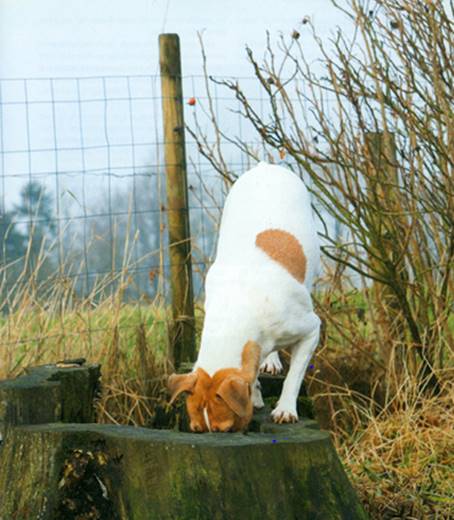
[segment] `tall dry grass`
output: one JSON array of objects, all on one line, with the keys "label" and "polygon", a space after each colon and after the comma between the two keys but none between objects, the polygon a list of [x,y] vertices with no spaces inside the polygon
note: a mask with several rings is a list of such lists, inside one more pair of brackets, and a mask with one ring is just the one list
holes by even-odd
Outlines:
[{"label": "tall dry grass", "polygon": [[[323,427],[332,431],[335,446],[360,497],[372,519],[448,519],[454,517],[454,356],[447,354],[444,368],[436,370],[436,375],[440,385],[439,392],[427,392],[430,374],[425,381],[416,376],[413,367],[402,366],[399,350],[400,340],[381,328],[379,339],[376,332],[376,315],[381,311],[374,306],[375,297],[372,290],[352,288],[345,276],[341,282],[335,272],[328,269],[326,283],[334,289],[317,294],[317,305],[324,322],[324,334],[313,361],[314,369],[306,376],[306,386],[313,400],[318,420]],[[390,361],[384,365],[382,354],[382,340],[391,350]]]},{"label": "tall dry grass", "polygon": [[[454,518],[454,402],[454,355],[447,349],[443,368],[434,369],[441,388],[429,392],[431,375],[427,374],[424,380],[411,364],[402,363],[401,338],[395,336],[393,329],[387,329],[380,320],[381,310],[376,304],[376,294],[373,287],[358,288],[341,267],[326,264],[322,290],[315,295],[316,305],[324,326],[321,340],[312,362],[313,368],[306,377],[306,387],[313,400],[317,417],[322,427],[331,430],[336,448],[365,507],[372,519],[443,519]],[[391,354],[384,361],[383,344]],[[454,330],[454,320],[449,324]]]},{"label": "tall dry grass", "polygon": [[134,282],[129,272],[137,266],[127,262],[128,254],[122,267],[116,272],[98,277],[87,294],[82,295],[78,278],[65,275],[69,270],[62,266],[58,273],[44,278],[40,272],[47,258],[43,247],[31,269],[23,267],[20,271],[12,271],[15,265],[5,265],[0,271],[1,314],[0,319],[0,378],[11,378],[20,374],[24,367],[57,362],[65,359],[84,358],[90,363],[100,363],[102,367],[102,393],[97,403],[99,421],[123,424],[146,425],[151,419],[157,395],[161,397],[167,371],[168,329],[170,314],[164,302],[162,291],[153,299],[145,297],[138,301],[131,302],[125,296],[126,291]]},{"label": "tall dry grass", "polygon": [[[438,373],[442,386],[439,396],[427,396],[410,371],[389,379],[387,369],[380,361],[380,344],[374,334],[373,303],[366,291],[343,286],[338,272],[328,270],[323,285],[334,289],[320,291],[316,296],[317,305],[325,326],[322,340],[306,380],[307,389],[314,400],[318,421],[333,432],[333,440],[353,483],[372,518],[449,518],[454,512],[454,441],[453,360],[448,361],[450,367]],[[100,280],[89,296],[77,298],[73,280],[57,278],[40,282],[32,278],[29,284],[22,284],[10,301],[10,312],[0,319],[0,377],[14,377],[26,366],[58,361],[65,358],[85,357],[88,362],[102,364],[102,393],[97,403],[99,422],[145,426],[153,425],[156,407],[166,401],[165,381],[168,372],[167,353],[167,325],[170,315],[165,306],[157,301],[125,302],[123,296],[128,279],[126,271],[116,276],[124,280],[107,296],[107,289],[113,278]],[[197,322],[199,333],[203,315],[198,311]]]}]

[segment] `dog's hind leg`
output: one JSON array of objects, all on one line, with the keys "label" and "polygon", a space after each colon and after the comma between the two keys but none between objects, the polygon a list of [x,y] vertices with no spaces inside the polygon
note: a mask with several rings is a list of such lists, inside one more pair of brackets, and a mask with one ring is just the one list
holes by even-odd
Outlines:
[{"label": "dog's hind leg", "polygon": [[274,375],[276,375],[282,372],[283,368],[282,364],[280,360],[278,352],[274,351],[267,356],[264,361],[260,367],[260,371],[264,373],[268,373]]},{"label": "dog's hind leg", "polygon": [[251,394],[252,401],[254,408],[260,409],[264,407],[265,406],[261,392],[260,383],[257,378],[257,380],[252,386],[252,396]]}]

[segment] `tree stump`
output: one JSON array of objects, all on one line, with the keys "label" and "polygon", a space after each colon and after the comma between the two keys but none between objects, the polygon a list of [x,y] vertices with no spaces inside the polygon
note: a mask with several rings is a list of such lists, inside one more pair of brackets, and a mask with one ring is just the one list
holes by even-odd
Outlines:
[{"label": "tree stump", "polygon": [[267,433],[233,434],[194,434],[140,428],[89,424],[55,424],[16,427],[9,434],[0,453],[0,507],[2,520],[99,518],[111,520],[151,520],[292,519],[307,520],[362,519],[366,518],[349,483],[327,433],[297,425],[284,427],[267,425]]},{"label": "tree stump", "polygon": [[[278,519],[287,520],[361,520],[367,518],[347,478],[327,432],[320,431],[315,421],[307,418],[295,425],[276,425],[270,422],[269,410],[256,415],[252,423],[252,431],[246,434],[196,434],[177,431],[82,423],[93,417],[91,402],[99,374],[99,366],[61,369],[52,365],[29,370],[26,375],[0,385],[6,436],[0,448],[0,520],[232,520]],[[42,425],[43,420],[61,421]],[[270,392],[265,391],[266,399],[271,398]],[[67,419],[81,423],[66,423]],[[25,425],[28,420],[36,424]]]},{"label": "tree stump", "polygon": [[76,362],[63,362],[56,365],[45,365],[26,369],[24,374],[12,380],[0,381],[0,440],[6,434],[6,430],[12,426],[26,424],[39,424],[59,422],[76,422],[80,423],[93,422],[95,418],[93,403],[98,390],[100,373],[100,365],[85,365],[83,360],[75,360]]}]

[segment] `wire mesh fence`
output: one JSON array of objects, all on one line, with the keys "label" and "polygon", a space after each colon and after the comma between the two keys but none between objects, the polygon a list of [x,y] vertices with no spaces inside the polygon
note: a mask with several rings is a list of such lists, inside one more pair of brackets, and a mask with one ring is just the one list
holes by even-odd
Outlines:
[{"label": "wire mesh fence", "polygon": [[[130,308],[167,309],[170,299],[167,217],[161,78],[158,74],[142,76],[107,76],[0,80],[0,231],[1,253],[0,303],[3,316],[8,316],[30,300],[62,317],[71,307],[89,313],[113,296]],[[204,276],[214,257],[217,232],[224,200],[229,184],[223,174],[224,170],[233,178],[251,167],[258,158],[278,162],[241,112],[241,104],[233,91],[204,76],[183,76],[185,124],[195,132],[186,132],[186,149],[194,299],[197,305],[202,301]],[[0,344],[38,346],[47,338],[63,345],[73,333],[60,321],[59,329],[55,324],[50,328],[25,327],[24,332],[9,329]],[[269,117],[265,95],[256,78],[226,78],[239,82],[261,117]],[[86,319],[78,330],[87,336],[88,344],[107,326],[105,321]],[[153,321],[166,327],[170,316],[164,311],[154,313]],[[306,106],[299,101],[301,122],[310,127],[310,115]],[[204,141],[205,150],[213,150],[214,162],[201,153],[195,133]],[[114,325],[134,329],[129,320]]]},{"label": "wire mesh fence", "polygon": [[[96,305],[121,290],[121,299],[131,305],[168,304],[169,296],[165,183],[160,76],[125,76],[0,80],[0,178],[1,306],[4,314],[11,313],[31,290],[44,306],[53,297],[64,298],[55,285],[71,287],[64,293],[71,303],[84,301]],[[192,138],[187,135],[189,210],[190,214],[195,301],[201,301],[205,273],[214,256],[216,233],[227,185],[222,177],[199,152]],[[207,102],[203,77],[191,76],[183,78],[185,99],[194,98],[196,103],[185,104],[186,121],[189,125],[196,110],[198,125],[208,127],[210,115],[204,107]],[[234,129],[240,139],[247,140],[242,119],[237,112],[235,99],[227,92],[220,96],[216,84],[211,103],[226,128]],[[238,173],[247,169],[251,161],[231,143],[223,142],[223,152],[229,161],[229,169]],[[3,338],[3,343],[18,344],[42,341],[42,334],[28,336]],[[215,138],[207,129],[207,140],[216,146]]]},{"label": "wire mesh fence", "polygon": [[[1,204],[2,220],[12,226],[4,232],[3,249],[15,238],[35,236],[35,240],[45,238],[45,250],[49,251],[48,263],[62,274],[77,278],[79,291],[88,292],[96,277],[120,271],[128,260],[129,273],[145,293],[151,294],[153,288],[146,285],[150,270],[162,267],[159,252],[163,244],[165,209],[162,187],[163,168],[160,93],[158,89],[159,77],[114,77],[29,80],[2,80],[0,84]],[[191,183],[191,207],[196,218],[204,208],[205,200],[199,185]],[[18,243],[4,261],[13,260],[25,254]]]},{"label": "wire mesh fence", "polygon": [[[120,268],[118,256],[129,226],[130,238],[139,233],[138,242],[132,246],[131,258],[136,261],[160,248],[159,215],[164,212],[162,182],[164,172],[161,99],[158,76],[113,76],[101,77],[0,80],[0,175],[1,181],[0,214],[14,216],[14,226],[23,231],[30,226],[47,228],[47,243],[55,252],[55,264],[61,272],[82,279],[88,287],[90,278]],[[211,252],[206,225],[200,214],[207,213],[210,219],[218,219],[225,191],[219,176],[197,151],[192,140],[187,139],[190,209],[193,217],[196,248],[209,257]],[[218,86],[214,85],[213,98],[214,110],[224,129],[243,142],[260,147],[260,142],[245,135],[245,123],[236,109],[234,97],[225,90],[219,95]],[[187,107],[188,111],[198,110],[198,124],[204,125],[208,116],[202,105],[206,99],[201,76],[184,77],[187,98],[196,96],[197,107]],[[229,168],[237,174],[245,170],[252,162],[232,144],[223,140],[223,152],[229,161]],[[158,267],[156,261],[150,258],[140,268]],[[250,98],[263,110],[263,98]],[[243,78],[242,82],[255,82],[255,78]],[[189,113],[187,123],[192,121]]]}]

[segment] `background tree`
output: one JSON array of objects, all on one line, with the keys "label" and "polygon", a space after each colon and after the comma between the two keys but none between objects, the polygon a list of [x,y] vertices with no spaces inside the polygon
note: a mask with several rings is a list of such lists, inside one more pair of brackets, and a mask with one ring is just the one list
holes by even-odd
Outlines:
[{"label": "background tree", "polygon": [[14,222],[14,212],[5,212],[0,217],[0,243],[2,244],[0,264],[4,267],[11,262],[23,256],[26,250],[26,238],[18,229]]},{"label": "background tree", "polygon": [[[127,274],[124,285],[124,294],[128,299],[154,295],[163,261],[160,255],[160,200],[157,175],[147,173],[134,177],[125,189],[114,190],[110,197],[106,194],[97,201],[95,214],[99,215],[88,221],[85,237],[79,235],[77,255],[79,261],[74,260],[73,264],[82,266],[80,271],[90,276],[84,280],[85,287],[83,291],[90,291],[96,283],[96,279],[105,278],[110,291],[116,289],[123,275]],[[87,252],[85,258],[82,250],[84,246],[84,240]],[[82,274],[80,287],[82,291]]]},{"label": "background tree", "polygon": [[14,208],[13,212],[16,221],[25,228],[25,235],[27,244],[25,261],[27,265],[25,266],[30,274],[38,270],[37,275],[41,279],[47,278],[52,273],[56,263],[52,257],[57,227],[53,207],[53,200],[51,195],[45,186],[36,181],[30,181],[21,189],[20,196],[20,201]]}]

